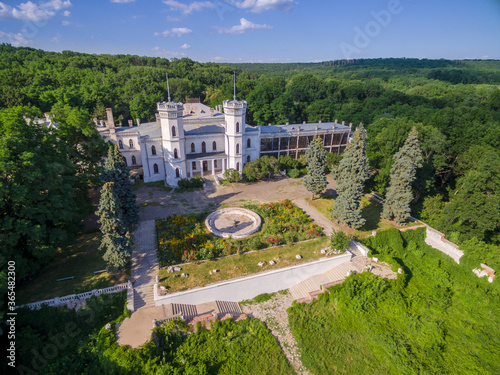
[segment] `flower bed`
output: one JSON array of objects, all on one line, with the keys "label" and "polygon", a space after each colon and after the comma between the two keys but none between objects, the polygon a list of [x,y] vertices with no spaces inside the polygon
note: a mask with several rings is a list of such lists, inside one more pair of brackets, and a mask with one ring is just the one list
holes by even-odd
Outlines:
[{"label": "flower bed", "polygon": [[275,246],[281,244],[292,243],[321,236],[322,232],[321,228],[314,224],[311,219],[289,200],[261,205],[247,205],[243,207],[258,212],[262,219],[262,227],[261,231],[249,237],[237,240],[216,237],[207,230],[203,222],[208,214],[188,215],[176,215],[156,221],[156,227],[158,242],[158,253],[161,267],[182,262],[190,262],[203,259],[213,259],[217,257]]}]

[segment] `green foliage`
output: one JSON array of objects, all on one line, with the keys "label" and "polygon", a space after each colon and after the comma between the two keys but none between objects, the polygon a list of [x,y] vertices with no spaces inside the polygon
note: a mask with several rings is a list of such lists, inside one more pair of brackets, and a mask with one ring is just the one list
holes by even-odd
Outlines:
[{"label": "green foliage", "polygon": [[415,373],[449,373],[458,374],[481,373],[495,373],[500,371],[500,357],[496,354],[500,339],[496,333],[500,326],[500,308],[496,301],[500,295],[498,286],[477,278],[465,264],[458,265],[450,258],[425,244],[425,230],[420,229],[401,233],[396,230],[378,232],[377,236],[369,238],[366,243],[378,257],[390,260],[392,264],[405,270],[396,280],[387,280],[367,272],[351,276],[340,285],[331,288],[316,301],[309,304],[294,304],[289,310],[290,325],[302,354],[302,362],[313,374],[331,374],[333,369],[340,374],[383,373],[388,374]]},{"label": "green foliage", "polygon": [[416,172],[417,168],[421,167],[422,153],[419,146],[418,139],[418,133],[415,127],[410,132],[407,139],[404,144],[394,156],[394,163],[391,172],[391,180],[384,202],[384,206],[382,216],[389,220],[393,219],[399,223],[402,223],[408,219],[410,215],[410,204],[413,198],[411,186],[416,177]]},{"label": "green foliage", "polygon": [[104,251],[103,259],[105,260],[110,270],[114,271],[124,268],[130,259],[132,252],[132,242],[131,237],[124,222],[117,195],[114,182],[108,182],[102,187],[99,208],[96,214],[99,216],[100,229],[102,233],[101,243],[99,250]]},{"label": "green foliage", "polygon": [[224,177],[225,181],[231,182],[229,183],[239,182],[241,179],[240,173],[236,170],[232,168],[229,168],[224,171]]},{"label": "green foliage", "polygon": [[346,251],[349,247],[349,243],[350,241],[348,237],[343,231],[339,230],[338,231],[332,234],[330,238],[330,243],[332,250],[337,250],[342,252]]},{"label": "green foliage", "polygon": [[204,183],[204,179],[200,176],[194,176],[194,177],[190,179],[186,178],[183,178],[178,181],[178,192],[187,191],[191,191],[194,189],[199,189],[203,188]]},{"label": "green foliage", "polygon": [[353,228],[359,228],[363,226],[365,222],[360,210],[359,203],[363,194],[364,183],[368,179],[370,171],[369,163],[366,154],[366,131],[361,124],[356,131],[351,142],[349,144],[338,167],[333,170],[333,177],[336,181],[337,185],[337,192],[338,196],[332,209],[332,217],[340,222]]},{"label": "green foliage", "polygon": [[308,174],[303,180],[303,184],[307,190],[311,192],[313,197],[323,192],[327,188],[327,183],[325,171],[326,161],[326,152],[323,147],[323,140],[319,137],[315,137],[306,151],[307,168]]},{"label": "green foliage", "polygon": [[126,165],[123,157],[119,151],[117,146],[116,145],[109,147],[108,155],[101,172],[100,178],[104,183],[109,182],[114,182],[114,188],[118,201],[118,206],[122,213],[122,217],[124,225],[130,225],[138,223],[139,219],[139,208],[136,202],[136,196],[132,188],[130,181],[130,171]]},{"label": "green foliage", "polygon": [[288,171],[287,174],[290,178],[299,178],[301,176],[301,172],[297,169],[292,169]]}]

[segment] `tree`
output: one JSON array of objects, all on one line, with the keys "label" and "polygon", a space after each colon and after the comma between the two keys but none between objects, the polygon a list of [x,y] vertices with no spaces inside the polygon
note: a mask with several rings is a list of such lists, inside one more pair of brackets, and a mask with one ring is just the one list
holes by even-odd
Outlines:
[{"label": "tree", "polygon": [[418,133],[415,127],[410,132],[407,139],[404,144],[394,156],[394,163],[390,175],[390,184],[387,190],[386,198],[384,202],[382,217],[391,220],[393,219],[399,223],[401,223],[408,219],[410,215],[410,204],[413,198],[412,188],[411,184],[415,180],[417,168],[421,167],[422,155],[418,142]]},{"label": "tree", "polygon": [[131,257],[132,249],[132,243],[130,235],[124,222],[118,196],[116,191],[114,182],[106,182],[101,190],[100,204],[97,213],[101,227],[102,237],[101,243],[99,250],[105,251],[103,258],[107,263],[110,270],[115,271],[124,268]]},{"label": "tree", "polygon": [[130,172],[124,161],[123,157],[119,151],[117,146],[115,145],[109,149],[108,156],[105,163],[100,177],[103,182],[115,182],[114,186],[115,192],[118,198],[119,207],[122,211],[124,225],[131,225],[136,224],[139,220],[139,208],[136,202],[136,196],[132,189],[130,182]]},{"label": "tree", "polygon": [[366,220],[362,216],[359,206],[360,201],[363,194],[364,185],[370,174],[370,170],[369,161],[366,155],[366,141],[367,137],[365,128],[361,124],[357,129],[352,140],[347,147],[339,164],[333,171],[333,176],[337,184],[337,192],[338,196],[335,201],[332,211],[332,216],[342,224],[347,225],[353,228],[359,228],[363,226]]},{"label": "tree", "polygon": [[303,179],[303,183],[306,189],[312,193],[312,197],[313,199],[315,194],[319,194],[325,190],[327,186],[327,181],[325,172],[326,160],[326,152],[323,146],[323,140],[319,137],[315,137],[306,151],[307,167],[308,175]]}]

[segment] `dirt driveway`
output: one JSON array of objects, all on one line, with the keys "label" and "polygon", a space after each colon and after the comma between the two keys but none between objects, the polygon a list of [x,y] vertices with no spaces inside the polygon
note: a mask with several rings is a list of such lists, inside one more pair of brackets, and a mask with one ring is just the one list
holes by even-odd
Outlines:
[{"label": "dirt driveway", "polygon": [[[310,198],[311,194],[302,186],[302,179],[280,178],[282,179],[249,183],[236,183],[229,186],[216,186],[213,180],[208,180],[206,190],[187,193],[178,193],[168,192],[159,188],[142,187],[136,190],[137,202],[141,207],[140,216],[142,220],[160,219],[174,214],[182,214],[207,211],[212,211],[222,206],[236,206],[249,201],[263,203],[288,199],[293,200]],[[333,194],[336,188],[335,182],[329,176],[327,189],[325,194]]]}]

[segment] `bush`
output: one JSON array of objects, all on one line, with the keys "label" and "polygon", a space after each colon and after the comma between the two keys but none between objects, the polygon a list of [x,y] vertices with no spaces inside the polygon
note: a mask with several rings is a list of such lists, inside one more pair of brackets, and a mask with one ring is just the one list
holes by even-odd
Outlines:
[{"label": "bush", "polygon": [[184,178],[179,180],[178,183],[178,189],[181,190],[187,190],[192,189],[203,188],[204,180],[201,176],[196,176],[190,179],[186,178]]},{"label": "bush", "polygon": [[230,168],[225,170],[224,175],[225,180],[229,182],[239,182],[241,179],[241,177],[238,171],[237,171],[234,169]]},{"label": "bush", "polygon": [[291,178],[297,178],[301,176],[301,174],[299,170],[297,169],[290,169],[292,170],[288,170],[287,175]]},{"label": "bush", "polygon": [[330,240],[332,250],[336,249],[337,250],[343,252],[347,250],[349,246],[349,239],[345,233],[340,230],[331,235]]}]

